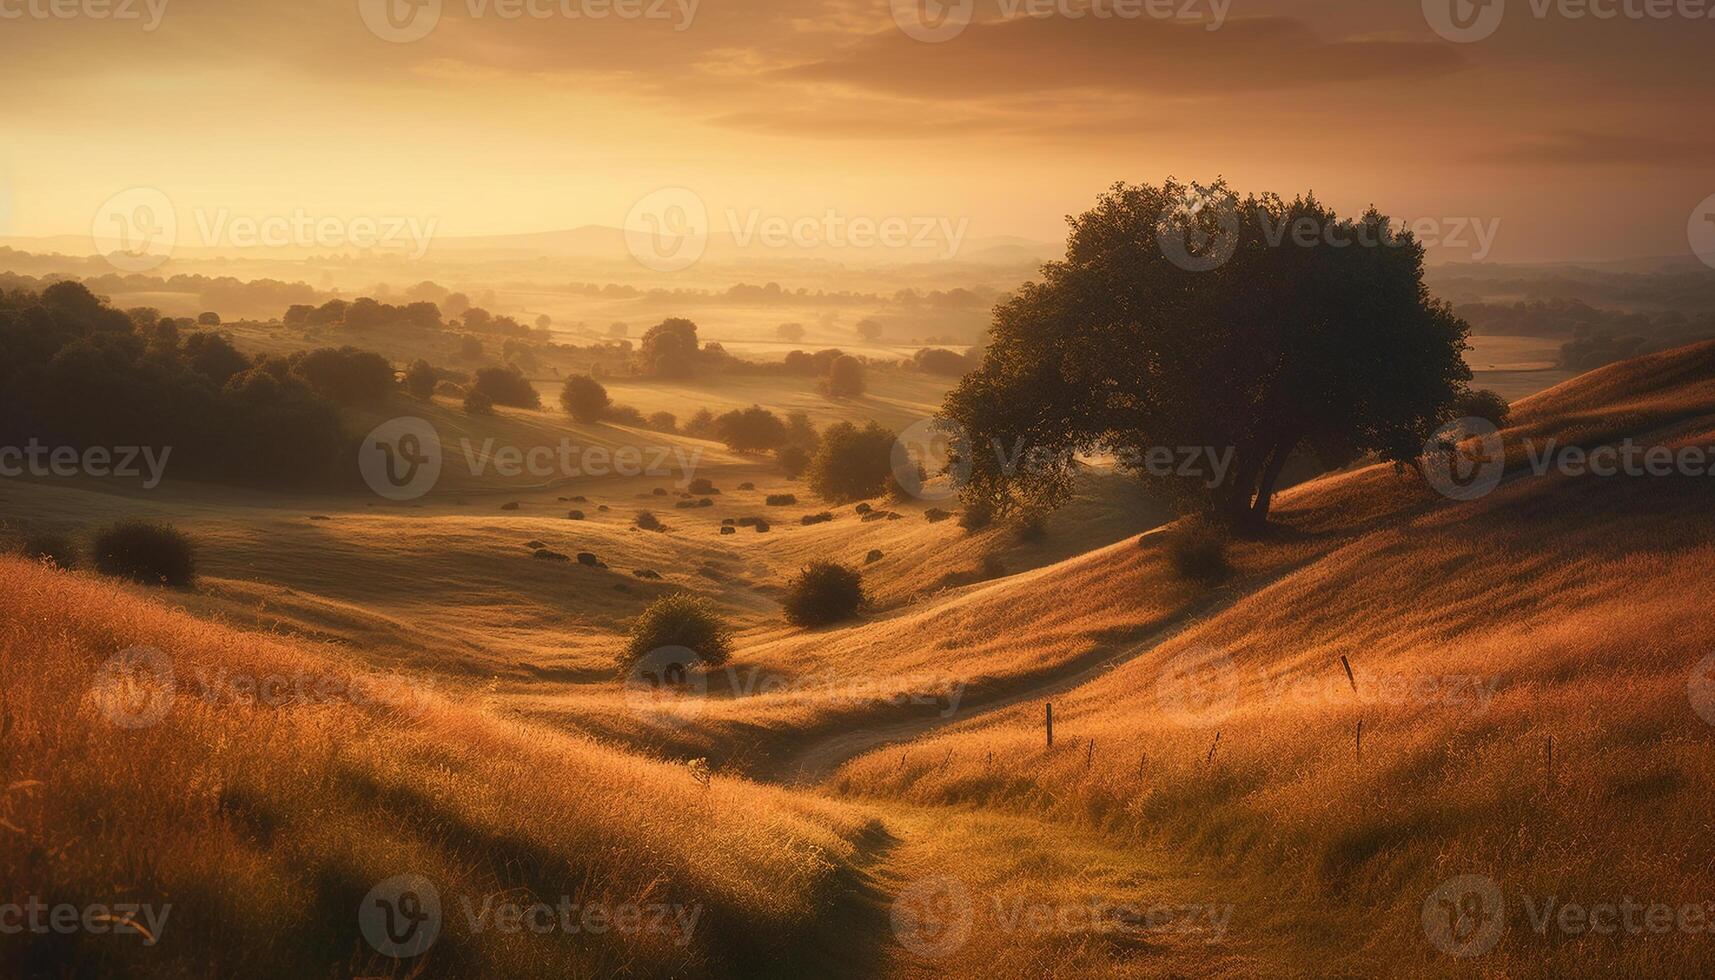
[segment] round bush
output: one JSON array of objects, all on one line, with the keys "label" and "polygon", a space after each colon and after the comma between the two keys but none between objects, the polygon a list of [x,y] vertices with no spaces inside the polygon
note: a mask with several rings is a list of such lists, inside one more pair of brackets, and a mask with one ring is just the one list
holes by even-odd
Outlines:
[{"label": "round bush", "polygon": [[166,525],[138,520],[114,523],[96,533],[91,550],[94,565],[101,573],[144,583],[181,587],[191,585],[195,575],[194,549],[189,539],[176,529]]},{"label": "round bush", "polygon": [[820,626],[851,618],[856,615],[865,599],[860,572],[831,561],[818,561],[807,565],[787,586],[783,603],[787,622],[799,626]]},{"label": "round bush", "polygon": [[627,668],[660,647],[679,646],[692,650],[710,666],[724,664],[731,652],[731,632],[708,599],[685,594],[678,594],[662,598],[649,605],[631,627],[629,641],[625,651],[624,664]]},{"label": "round bush", "polygon": [[1221,529],[1204,519],[1193,517],[1172,534],[1167,544],[1168,556],[1175,569],[1182,577],[1201,584],[1212,585],[1224,580],[1232,571],[1227,558],[1227,536]]}]

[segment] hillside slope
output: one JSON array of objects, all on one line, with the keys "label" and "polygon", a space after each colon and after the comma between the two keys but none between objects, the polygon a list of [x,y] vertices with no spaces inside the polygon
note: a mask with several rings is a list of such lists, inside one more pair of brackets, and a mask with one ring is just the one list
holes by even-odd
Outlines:
[{"label": "hillside slope", "polygon": [[[1634,901],[1677,909],[1715,890],[1715,781],[1705,761],[1715,742],[1715,692],[1708,678],[1715,634],[1706,612],[1715,560],[1714,484],[1706,473],[1630,477],[1530,471],[1527,460],[1550,437],[1589,446],[1624,442],[1715,452],[1715,345],[1703,344],[1603,369],[1522,402],[1505,437],[1513,470],[1493,494],[1465,503],[1442,499],[1382,466],[1338,474],[1289,491],[1280,502],[1279,548],[1314,543],[1318,556],[1257,590],[1237,590],[1219,610],[1077,690],[1054,698],[1056,746],[1045,749],[1040,701],[981,716],[905,747],[856,759],[831,784],[845,793],[924,804],[994,807],[1085,823],[1126,839],[1156,841],[1214,866],[1257,903],[1334,909],[1338,935],[1308,936],[1329,972],[1455,972],[1459,962],[1436,945],[1446,934],[1424,924],[1444,883],[1467,874],[1495,884],[1501,926],[1473,961],[1482,975],[1605,971],[1636,975],[1699,975],[1715,960],[1702,938],[1675,930],[1608,934],[1540,924],[1532,915],[1545,899],[1591,907]],[[1253,926],[1280,927],[1259,911]]]}]

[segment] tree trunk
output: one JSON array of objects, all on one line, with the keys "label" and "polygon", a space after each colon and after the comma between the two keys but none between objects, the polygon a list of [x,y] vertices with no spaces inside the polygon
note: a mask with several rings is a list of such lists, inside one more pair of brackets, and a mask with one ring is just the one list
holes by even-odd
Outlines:
[{"label": "tree trunk", "polygon": [[1283,438],[1275,447],[1260,475],[1255,499],[1250,508],[1248,523],[1253,528],[1259,530],[1266,526],[1268,515],[1279,478],[1294,449],[1300,440],[1296,438]]}]

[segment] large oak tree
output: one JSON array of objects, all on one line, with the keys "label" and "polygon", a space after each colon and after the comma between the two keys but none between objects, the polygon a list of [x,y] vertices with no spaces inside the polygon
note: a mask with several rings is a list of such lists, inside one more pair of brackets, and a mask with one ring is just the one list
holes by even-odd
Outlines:
[{"label": "large oak tree", "polygon": [[1309,195],[1287,202],[1274,195],[1238,199],[1222,181],[1204,189],[1168,181],[1159,187],[1116,184],[1083,215],[1072,217],[1066,254],[997,308],[983,365],[949,394],[942,416],[965,430],[960,472],[967,504],[991,506],[998,513],[1051,509],[1067,496],[1077,454],[1108,450],[1134,463],[1151,447],[1206,447],[1232,456],[1217,485],[1206,468],[1190,474],[1138,473],[1184,510],[1201,510],[1232,526],[1264,524],[1283,469],[1294,452],[1314,451],[1331,466],[1370,452],[1394,461],[1413,460],[1471,378],[1462,356],[1470,328],[1424,288],[1422,245],[1375,210],[1344,220]]}]

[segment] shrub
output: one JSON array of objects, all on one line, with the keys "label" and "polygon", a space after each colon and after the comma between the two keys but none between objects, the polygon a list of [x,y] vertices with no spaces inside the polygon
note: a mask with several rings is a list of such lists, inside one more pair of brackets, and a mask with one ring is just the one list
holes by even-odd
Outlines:
[{"label": "shrub", "polygon": [[702,477],[692,479],[686,488],[689,493],[700,495],[706,495],[718,493],[718,489],[714,487],[710,479]]},{"label": "shrub", "polygon": [[799,626],[820,626],[848,619],[855,615],[865,599],[860,572],[827,560],[808,564],[787,586],[783,603],[787,622]]},{"label": "shrub", "polygon": [[794,505],[798,502],[796,496],[792,494],[768,494],[765,499],[765,504],[769,506],[787,506]]},{"label": "shrub", "polygon": [[1170,535],[1167,545],[1168,557],[1176,571],[1188,580],[1204,584],[1213,584],[1224,580],[1232,571],[1226,555],[1227,537],[1221,529],[1203,518],[1192,517]]},{"label": "shrub", "polygon": [[599,421],[611,403],[606,389],[589,375],[573,375],[565,379],[560,395],[560,405],[575,421],[586,423]]},{"label": "shrub", "polygon": [[834,515],[830,512],[825,511],[815,514],[811,514],[803,515],[800,519],[801,526],[808,526],[833,521]]},{"label": "shrub", "polygon": [[671,412],[659,411],[650,414],[644,426],[654,431],[671,433],[677,431],[676,418]]},{"label": "shrub", "polygon": [[978,499],[966,502],[961,511],[958,522],[959,526],[968,531],[975,531],[987,527],[992,521],[994,516],[992,504],[985,500]]},{"label": "shrub", "polygon": [[651,531],[661,531],[666,529],[659,519],[650,511],[644,510],[637,512],[634,524],[641,529]]},{"label": "shrub", "polygon": [[419,399],[426,400],[432,397],[437,385],[437,377],[433,368],[426,360],[418,359],[407,368],[404,375],[405,387],[410,394]]},{"label": "shrub", "polygon": [[823,389],[832,398],[855,398],[861,396],[866,389],[864,364],[856,358],[848,355],[843,355],[834,359],[823,382]]},{"label": "shrub", "polygon": [[517,366],[480,368],[475,373],[472,390],[486,395],[493,405],[498,405],[534,409],[540,408],[540,395]]},{"label": "shrub", "polygon": [[71,569],[76,563],[77,552],[75,544],[68,535],[56,532],[31,532],[24,535],[19,546],[20,553],[27,558],[37,561],[47,561],[62,569]]},{"label": "shrub", "polygon": [[472,390],[466,394],[463,403],[464,411],[468,414],[478,416],[488,416],[493,414],[493,407],[494,403],[491,397],[482,391]]},{"label": "shrub", "polygon": [[910,362],[915,369],[928,373],[954,377],[960,377],[977,366],[971,358],[942,348],[926,348],[915,351]]},{"label": "shrub", "polygon": [[829,427],[823,434],[821,444],[811,462],[808,473],[811,490],[832,503],[842,503],[882,494],[892,483],[892,453],[895,440],[893,433],[871,421],[862,430],[849,422],[841,422]]},{"label": "shrub", "polygon": [[773,449],[783,444],[786,438],[786,427],[780,418],[762,407],[753,405],[749,408],[725,413],[715,420],[714,427],[716,436],[735,452],[759,452]]},{"label": "shrub", "polygon": [[107,526],[96,533],[91,550],[94,565],[100,573],[146,583],[183,587],[191,584],[195,575],[194,549],[189,539],[175,528],[162,524],[138,520],[126,520]]},{"label": "shrub", "polygon": [[611,423],[632,426],[640,428],[647,426],[646,420],[641,411],[632,406],[624,405],[611,405],[604,414],[604,419]]},{"label": "shrub", "polygon": [[1454,417],[1459,418],[1472,417],[1486,420],[1498,429],[1506,429],[1510,415],[1510,407],[1506,400],[1494,391],[1485,389],[1465,391],[1455,399],[1450,409]]},{"label": "shrub", "polygon": [[710,602],[704,598],[683,594],[662,597],[647,607],[630,628],[630,637],[623,659],[624,666],[630,666],[657,649],[670,646],[690,648],[710,666],[718,666],[726,661],[731,651],[731,632]]}]

